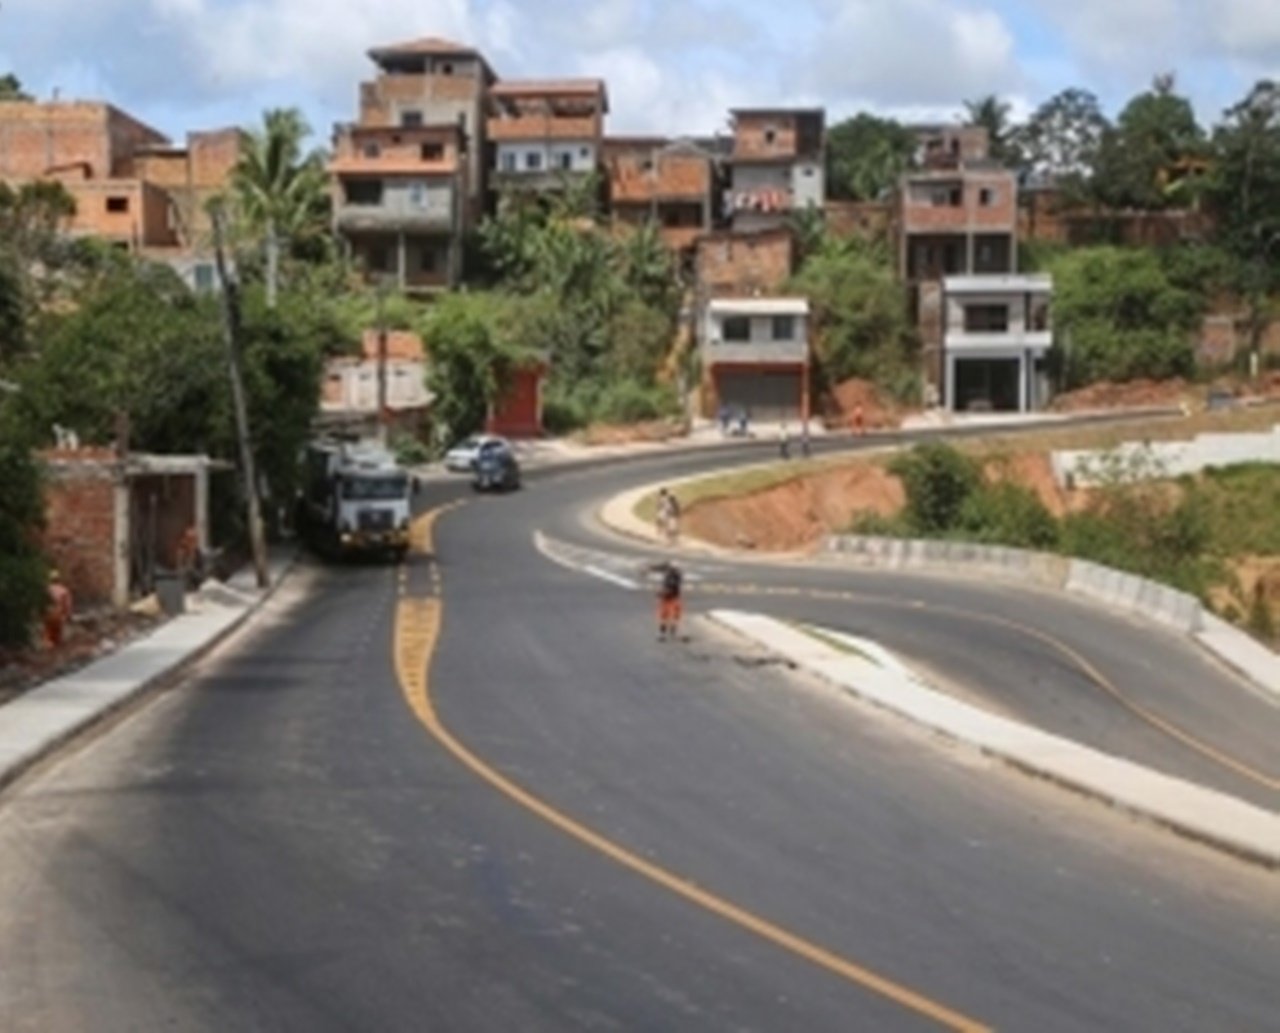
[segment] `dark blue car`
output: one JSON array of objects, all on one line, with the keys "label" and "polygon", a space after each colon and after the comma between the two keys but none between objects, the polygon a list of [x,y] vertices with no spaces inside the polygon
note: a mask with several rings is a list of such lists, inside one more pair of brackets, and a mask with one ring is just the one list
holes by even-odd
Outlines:
[{"label": "dark blue car", "polygon": [[474,462],[473,487],[476,491],[499,491],[514,490],[520,488],[520,469],[514,453],[504,442],[487,442],[480,450]]}]

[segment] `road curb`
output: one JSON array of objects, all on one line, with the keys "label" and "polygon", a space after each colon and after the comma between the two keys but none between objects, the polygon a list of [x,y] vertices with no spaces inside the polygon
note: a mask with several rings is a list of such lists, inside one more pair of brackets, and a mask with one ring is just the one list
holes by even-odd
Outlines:
[{"label": "road curb", "polygon": [[1206,788],[1155,771],[964,703],[889,665],[881,666],[841,652],[813,635],[772,618],[729,610],[712,610],[709,618],[737,634],[761,645],[817,677],[877,707],[959,743],[970,746],[1019,771],[1053,783],[1237,857],[1270,869],[1280,868],[1280,815]]},{"label": "road curb", "polygon": [[[149,695],[163,690],[189,669],[201,661],[238,631],[269,602],[294,571],[299,557],[295,552],[283,565],[278,576],[261,594],[203,641],[165,666],[103,703],[72,715],[58,728],[23,750],[7,763],[0,763],[0,794],[5,791],[39,764],[123,712],[140,704]],[[149,635],[131,642],[122,649],[76,671],[36,687],[0,709],[0,723],[8,706],[18,705],[43,689],[86,675],[96,664],[122,655],[129,649],[143,646],[166,626],[162,625]]]}]

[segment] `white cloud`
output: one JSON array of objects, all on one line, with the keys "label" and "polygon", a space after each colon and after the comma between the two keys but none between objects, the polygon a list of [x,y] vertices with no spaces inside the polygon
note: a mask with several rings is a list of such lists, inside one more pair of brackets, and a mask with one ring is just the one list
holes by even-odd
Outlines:
[{"label": "white cloud", "polygon": [[957,108],[963,98],[991,92],[1006,93],[1020,87],[1023,78],[1016,59],[1014,37],[997,12],[988,7],[958,6],[948,0],[900,0],[889,7],[870,0],[826,0],[829,16],[809,54],[802,54],[800,72],[808,86],[831,103],[840,99],[879,108],[913,106]]}]

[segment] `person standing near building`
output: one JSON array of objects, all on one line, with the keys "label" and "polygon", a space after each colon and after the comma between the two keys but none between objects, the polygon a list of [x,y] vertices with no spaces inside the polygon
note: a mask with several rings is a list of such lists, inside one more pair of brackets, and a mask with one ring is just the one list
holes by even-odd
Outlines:
[{"label": "person standing near building", "polygon": [[58,570],[52,570],[50,576],[47,603],[43,620],[46,645],[51,649],[59,648],[63,641],[65,626],[71,619],[73,610],[73,601],[71,591],[62,581]]}]

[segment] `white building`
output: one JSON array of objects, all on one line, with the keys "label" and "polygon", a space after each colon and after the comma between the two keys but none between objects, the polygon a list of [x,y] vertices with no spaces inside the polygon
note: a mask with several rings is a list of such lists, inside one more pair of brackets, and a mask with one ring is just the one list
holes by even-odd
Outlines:
[{"label": "white building", "polygon": [[702,323],[702,352],[707,415],[714,415],[724,410],[734,416],[745,413],[750,420],[767,422],[808,420],[809,413],[809,304],[806,298],[792,297],[716,298],[705,304]]},{"label": "white building", "polygon": [[1048,381],[1044,360],[1053,340],[1049,315],[1053,281],[1048,274],[950,276],[943,279],[943,399],[945,408],[952,411],[1029,411],[1041,408],[1048,401]]}]

